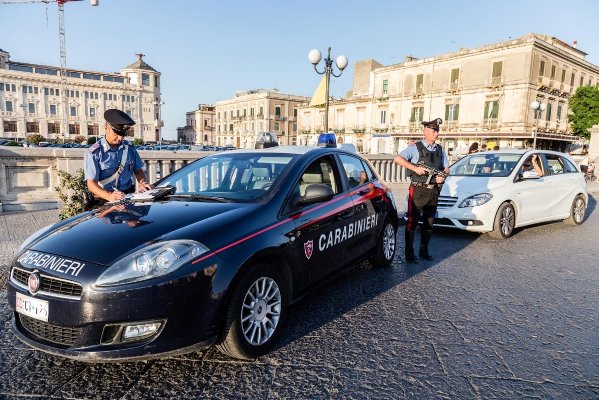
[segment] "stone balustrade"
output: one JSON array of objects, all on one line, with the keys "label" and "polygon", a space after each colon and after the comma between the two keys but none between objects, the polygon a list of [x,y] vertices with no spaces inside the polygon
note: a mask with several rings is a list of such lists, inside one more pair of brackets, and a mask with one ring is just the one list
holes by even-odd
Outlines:
[{"label": "stone balustrade", "polygon": [[[58,169],[74,174],[76,170],[83,167],[83,156],[86,149],[40,148],[2,147],[0,149],[0,212],[48,209],[60,208],[60,200],[53,189],[59,184]],[[195,160],[214,153],[209,152],[189,151],[147,151],[141,150],[140,155],[145,163],[145,168],[148,181],[153,182]],[[390,183],[402,182],[406,181],[406,174],[404,169],[393,163],[393,157],[389,155],[366,155],[383,179]]]}]

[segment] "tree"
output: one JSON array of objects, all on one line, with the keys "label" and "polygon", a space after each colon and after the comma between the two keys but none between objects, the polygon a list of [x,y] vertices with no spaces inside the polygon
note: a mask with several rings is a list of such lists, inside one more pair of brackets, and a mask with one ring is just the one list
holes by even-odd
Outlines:
[{"label": "tree", "polygon": [[40,142],[45,140],[45,139],[42,135],[35,133],[37,134],[31,134],[27,136],[27,142],[33,144],[38,145],[39,143]]},{"label": "tree", "polygon": [[143,139],[139,138],[134,138],[133,140],[133,144],[136,145],[143,145],[144,143]]},{"label": "tree", "polygon": [[589,128],[599,123],[599,88],[588,86],[580,86],[569,100],[569,106],[570,110],[569,119],[571,128],[574,135],[583,137],[588,139],[590,136]]},{"label": "tree", "polygon": [[85,137],[81,135],[78,135],[74,137],[73,140],[76,143],[81,143],[85,141],[86,139]]}]

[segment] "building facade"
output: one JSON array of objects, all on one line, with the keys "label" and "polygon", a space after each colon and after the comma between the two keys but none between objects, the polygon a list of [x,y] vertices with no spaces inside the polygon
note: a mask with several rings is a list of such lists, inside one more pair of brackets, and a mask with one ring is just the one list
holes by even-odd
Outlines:
[{"label": "building facade", "polygon": [[[472,49],[465,49],[424,59],[406,57],[405,62],[385,67],[372,60],[358,62],[355,69],[353,90],[346,98],[332,101],[329,112],[329,124],[337,134],[339,142],[352,142],[363,153],[393,154],[407,145],[410,138],[421,136],[421,121],[439,117],[444,120],[440,136],[441,142],[450,153],[475,141],[503,147],[530,148],[536,137],[537,148],[550,148],[564,151],[568,144],[579,139],[570,134],[568,124],[568,100],[579,86],[599,84],[599,68],[585,60],[586,53],[554,37],[535,34],[529,34],[516,39]],[[302,107],[299,111],[300,142],[315,143],[319,132],[324,128],[324,110]],[[536,112],[529,106],[534,100],[547,105],[544,111]]]},{"label": "building facade", "polygon": [[308,103],[311,98],[280,93],[277,89],[267,90],[262,89],[239,92],[231,99],[217,102],[215,107],[216,117],[216,146],[232,145],[238,148],[254,148],[257,136],[261,132],[270,131],[276,133],[279,143],[283,145],[298,145],[297,136],[298,129],[297,120],[298,106]]},{"label": "building facade", "polygon": [[196,110],[186,113],[186,126],[184,127],[177,128],[177,139],[180,143],[194,145],[214,146],[216,144],[215,125],[215,108],[213,105],[199,104]]},{"label": "building facade", "polygon": [[[105,110],[115,108],[123,110],[136,121],[132,135],[147,142],[156,142],[160,139],[162,123],[160,112],[160,73],[144,62],[140,53],[136,62],[124,68],[118,73],[108,73],[67,68],[67,81],[65,94],[61,85],[61,68],[57,67],[12,61],[8,52],[0,50],[0,138],[21,140],[32,134],[37,133],[48,139],[69,140],[80,135],[84,137],[103,135],[103,114]],[[67,127],[63,133],[63,117],[65,108]],[[63,102],[66,98],[66,108]]]}]

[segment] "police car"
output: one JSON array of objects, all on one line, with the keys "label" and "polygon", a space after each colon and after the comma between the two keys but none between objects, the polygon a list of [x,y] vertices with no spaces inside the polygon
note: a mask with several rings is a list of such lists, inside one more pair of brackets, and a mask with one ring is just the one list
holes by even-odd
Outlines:
[{"label": "police car", "polygon": [[355,153],[332,147],[260,146],[262,149],[236,150],[214,154],[198,160],[162,179],[152,193],[132,195],[121,203],[107,205],[40,230],[25,241],[11,265],[7,297],[14,314],[12,325],[18,338],[35,349],[84,361],[111,361],[162,356],[189,352],[216,344],[223,353],[235,358],[250,359],[266,353],[277,339],[289,306],[317,285],[364,260],[383,267],[391,265],[396,249],[397,209],[391,192],[367,160]]}]

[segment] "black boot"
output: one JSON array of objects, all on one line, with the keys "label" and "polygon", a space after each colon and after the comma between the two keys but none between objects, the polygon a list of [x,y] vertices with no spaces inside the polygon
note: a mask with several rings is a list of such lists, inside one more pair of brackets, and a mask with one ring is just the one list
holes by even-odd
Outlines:
[{"label": "black boot", "polygon": [[407,263],[416,263],[417,261],[414,250],[414,242],[415,232],[406,230],[405,235],[405,259]]},{"label": "black boot", "polygon": [[431,238],[432,236],[432,231],[426,230],[421,230],[421,242],[420,246],[419,255],[422,258],[430,261],[434,258],[429,254],[428,250],[428,246]]}]

